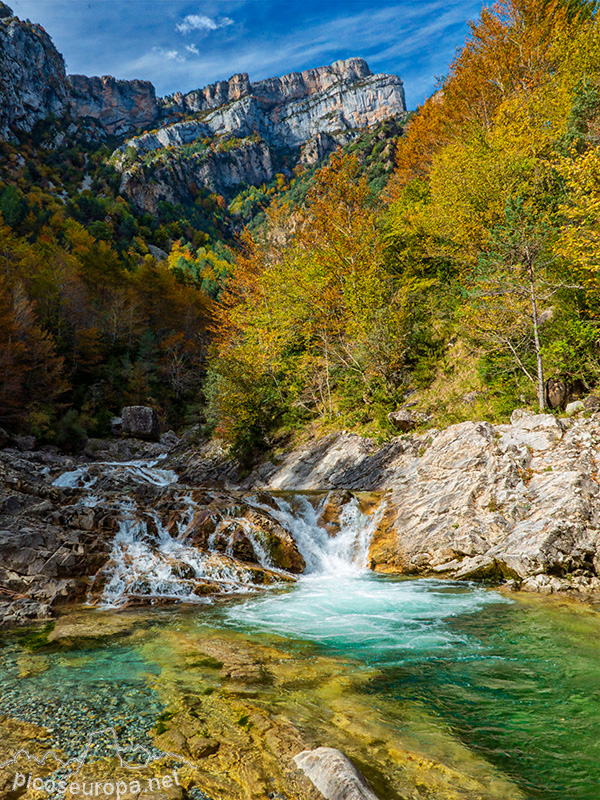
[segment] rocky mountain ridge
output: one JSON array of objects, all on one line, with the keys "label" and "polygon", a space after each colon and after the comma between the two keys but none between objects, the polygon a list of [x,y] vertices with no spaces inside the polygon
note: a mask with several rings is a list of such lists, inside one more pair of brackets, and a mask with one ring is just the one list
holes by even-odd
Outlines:
[{"label": "rocky mountain ridge", "polygon": [[[156,214],[159,201],[186,203],[192,199],[190,187],[204,186],[215,192],[223,193],[238,185],[259,185],[272,181],[283,152],[287,164],[279,169],[288,174],[299,163],[313,163],[356,138],[360,130],[391,118],[404,118],[406,111],[402,81],[394,75],[373,75],[363,59],[354,58],[328,66],[250,84],[247,75],[237,75],[229,81],[177,98],[172,108],[198,114],[195,118],[163,125],[155,130],[128,140],[114,153],[113,163],[123,174],[121,190],[140,210]],[[217,139],[217,150],[207,143]]]},{"label": "rocky mountain ridge", "polygon": [[[107,133],[119,135],[157,123],[165,126],[157,137],[153,133],[128,144],[144,152],[190,140],[190,126],[171,129],[183,117],[203,115],[203,126],[196,126],[192,140],[199,135],[233,134],[247,136],[256,131],[278,145],[297,146],[318,133],[362,127],[406,111],[402,81],[394,75],[373,75],[363,59],[353,58],[326,66],[253,82],[246,73],[184,94],[180,92],[165,98],[157,98],[152,83],[141,80],[118,80],[111,76],[66,75],[64,61],[43,26],[18,19],[7,4],[0,3],[0,139],[10,139],[19,131],[30,131],[37,122],[51,115],[71,115],[76,119],[90,117],[100,122]],[[305,102],[319,96],[317,104]]]}]

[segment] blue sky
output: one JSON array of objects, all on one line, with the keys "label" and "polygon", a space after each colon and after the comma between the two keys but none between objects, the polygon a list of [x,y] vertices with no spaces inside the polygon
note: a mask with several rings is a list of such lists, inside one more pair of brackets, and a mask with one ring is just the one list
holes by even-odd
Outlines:
[{"label": "blue sky", "polygon": [[376,0],[6,0],[19,17],[42,23],[65,58],[68,72],[95,75],[110,74],[123,79],[139,78],[153,81],[159,95],[188,91],[218,80],[226,79],[237,72],[249,72],[251,81],[330,63],[336,59],[360,56],[366,59],[374,72],[398,73],[405,83],[408,107],[413,109],[434,89],[435,77],[443,74],[468,31],[468,21],[479,17],[482,0],[402,0],[398,2]]}]

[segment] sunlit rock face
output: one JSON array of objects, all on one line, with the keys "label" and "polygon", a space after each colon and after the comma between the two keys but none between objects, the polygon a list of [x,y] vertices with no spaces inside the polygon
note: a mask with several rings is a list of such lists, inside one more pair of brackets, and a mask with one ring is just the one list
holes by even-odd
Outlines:
[{"label": "sunlit rock face", "polygon": [[69,75],[70,99],[74,114],[78,117],[92,117],[98,120],[109,133],[118,135],[126,133],[138,127],[147,126],[155,120],[158,114],[154,86],[149,81],[137,80],[118,80],[111,76],[95,77],[88,77],[81,75]]},{"label": "sunlit rock face", "polygon": [[193,120],[176,123],[128,141],[124,148],[133,146],[143,155],[161,148],[190,143],[200,136],[229,135],[244,137],[257,133],[273,146],[297,147],[321,133],[338,134],[372,125],[390,117],[407,113],[402,80],[394,75],[373,75],[365,61],[357,58],[336,62],[331,65],[253,83],[249,82],[247,75],[236,75],[228,82],[221,82],[185,95],[179,94],[159,101],[163,116],[176,113],[198,116]]},{"label": "sunlit rock face", "polygon": [[338,489],[387,492],[387,508],[370,543],[370,567],[380,572],[439,576],[444,578],[509,580],[513,586],[544,593],[567,591],[587,594],[600,592],[600,493],[595,455],[600,441],[599,418],[557,419],[554,415],[515,410],[510,424],[492,425],[487,422],[464,422],[441,431],[431,430],[419,435],[400,436],[381,447],[371,440],[352,434],[337,434],[290,452],[277,466],[265,464],[244,485],[271,489],[320,490]]},{"label": "sunlit rock face", "polygon": [[394,75],[373,75],[365,60],[354,58],[317,68],[253,83],[243,74],[184,95],[178,94],[158,101],[160,109],[159,127],[125,142],[113,155],[113,162],[123,175],[121,192],[130,198],[140,210],[155,213],[158,201],[183,202],[190,200],[189,185],[202,186],[223,194],[240,185],[260,185],[273,180],[278,154],[285,153],[289,168],[295,164],[313,164],[356,137],[361,130],[390,118],[404,119],[406,108],[402,80]]},{"label": "sunlit rock face", "polygon": [[68,96],[69,90],[66,78],[64,61],[42,26],[22,21],[13,16],[10,8],[0,2],[0,139],[13,139],[16,132],[30,132],[37,122],[53,114],[59,116],[64,114],[69,108]]}]

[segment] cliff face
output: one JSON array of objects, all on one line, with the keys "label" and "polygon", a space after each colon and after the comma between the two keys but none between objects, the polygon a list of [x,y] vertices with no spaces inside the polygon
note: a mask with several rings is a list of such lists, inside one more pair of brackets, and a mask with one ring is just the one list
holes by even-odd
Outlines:
[{"label": "cliff face", "polygon": [[69,75],[70,99],[74,114],[78,117],[92,117],[98,120],[110,134],[123,135],[138,127],[147,126],[155,120],[158,112],[154,87],[150,82],[138,80],[129,81],[117,80],[111,76],[95,77],[88,77],[81,75]]},{"label": "cliff face", "polygon": [[185,157],[177,153],[169,153],[151,165],[136,164],[124,170],[121,186],[121,193],[133,198],[139,210],[157,215],[159,202],[164,201],[172,203],[185,202],[189,199],[192,186],[203,186],[222,195],[230,189],[245,183],[258,184],[272,180],[274,173],[270,150],[265,142],[245,140],[228,152],[205,152]]},{"label": "cliff face", "polygon": [[289,74],[251,83],[247,73],[236,74],[231,78],[185,94],[178,93],[159,101],[164,114],[174,111],[187,114],[196,114],[234,102],[245,96],[252,95],[263,103],[274,106],[304,98],[316,93],[325,91],[333,85],[342,81],[353,82],[363,78],[371,77],[372,73],[365,61],[359,58],[337,61],[331,65]]},{"label": "cliff face", "polygon": [[49,36],[41,26],[24,22],[12,16],[11,8],[0,2],[0,139],[11,139],[17,131],[30,132],[36,123],[52,114],[63,115],[68,109],[68,87],[63,59],[54,46]]},{"label": "cliff face", "polygon": [[298,147],[319,134],[337,134],[371,125],[388,118],[406,113],[404,91],[401,79],[393,75],[373,75],[364,60],[355,58],[328,66],[250,84],[247,75],[236,75],[228,82],[218,83],[188,94],[160,101],[163,115],[175,110],[182,113],[200,115],[198,119],[172,124],[128,141],[124,147],[133,146],[143,154],[162,148],[190,143],[198,138],[217,135],[231,135],[245,137],[257,132],[270,145],[277,147]]},{"label": "cliff face", "polygon": [[[177,168],[167,173],[159,164],[152,169],[153,194],[159,191],[165,198],[171,193],[182,201],[182,182],[176,175],[177,171],[185,175],[189,182],[220,190],[243,184],[259,185],[272,179],[274,152],[267,156],[265,147],[272,151],[293,151],[296,163],[313,163],[354,138],[360,130],[392,117],[404,117],[406,110],[402,80],[394,75],[373,75],[364,60],[355,58],[318,68],[253,83],[243,74],[185,95],[179,95],[159,101],[162,115],[195,114],[197,118],[165,125],[156,130],[129,140],[115,154],[115,164],[124,174],[122,189],[141,209],[149,210],[147,193],[138,191],[138,180],[132,180],[132,168],[125,154],[135,152],[146,164],[155,163],[155,155],[162,152],[177,153]],[[255,152],[246,171],[236,155],[233,167],[229,168],[225,159],[220,165],[221,175],[214,172],[217,162],[213,161],[211,170],[204,165],[199,171],[199,162],[188,155],[201,141],[215,138],[262,139],[259,155],[255,142],[245,155]]]}]

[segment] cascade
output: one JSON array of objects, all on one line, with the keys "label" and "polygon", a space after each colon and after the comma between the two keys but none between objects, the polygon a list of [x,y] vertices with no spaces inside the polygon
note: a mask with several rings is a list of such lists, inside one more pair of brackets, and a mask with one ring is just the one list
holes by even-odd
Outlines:
[{"label": "cascade", "polygon": [[[78,507],[85,509],[110,506],[114,514],[116,529],[108,561],[96,575],[88,596],[88,602],[106,607],[118,608],[132,601],[169,600],[197,603],[208,603],[212,596],[253,592],[268,586],[280,586],[298,579],[293,573],[302,573],[300,580],[321,576],[352,577],[367,570],[370,541],[385,509],[385,502],[380,502],[375,510],[364,511],[358,498],[352,495],[336,500],[337,530],[332,534],[323,521],[326,508],[333,502],[330,493],[252,493],[200,490],[180,484],[176,472],[161,467],[160,460],[140,461],[85,464],[60,475],[54,482],[55,486],[79,491]],[[273,552],[281,553],[282,536],[286,538],[302,565],[283,565]]]}]

